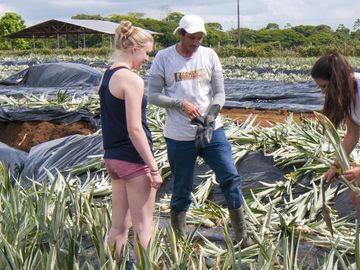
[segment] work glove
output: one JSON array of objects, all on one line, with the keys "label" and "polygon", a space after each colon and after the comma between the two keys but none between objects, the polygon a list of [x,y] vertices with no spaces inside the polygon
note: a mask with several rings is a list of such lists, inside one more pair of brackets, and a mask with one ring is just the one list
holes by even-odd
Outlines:
[{"label": "work glove", "polygon": [[191,120],[191,124],[196,125],[197,127],[197,129],[195,137],[195,145],[197,149],[203,148],[205,145],[206,144],[204,136],[205,128],[205,121],[204,117],[196,117]]},{"label": "work glove", "polygon": [[213,132],[215,128],[215,120],[220,111],[220,105],[218,104],[212,104],[210,108],[208,113],[205,118],[204,125],[205,123],[204,138],[205,142],[210,143],[210,142],[212,138]]},{"label": "work glove", "polygon": [[202,148],[211,141],[213,133],[215,126],[215,120],[220,110],[220,105],[216,104],[215,104],[210,107],[208,114],[204,117],[196,117],[192,119],[191,123],[195,125],[197,125],[197,130],[195,138],[195,144],[197,148]]}]

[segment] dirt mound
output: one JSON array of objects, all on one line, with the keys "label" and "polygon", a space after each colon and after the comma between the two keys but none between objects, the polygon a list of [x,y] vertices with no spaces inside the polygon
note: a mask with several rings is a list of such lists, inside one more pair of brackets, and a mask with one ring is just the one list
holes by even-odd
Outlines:
[{"label": "dirt mound", "polygon": [[94,129],[90,123],[84,121],[80,121],[70,124],[46,122],[0,122],[0,141],[12,147],[23,150],[29,152],[30,148],[35,145],[48,141],[76,134],[87,135],[94,133]]},{"label": "dirt mound", "polygon": [[250,109],[228,108],[222,108],[221,115],[231,118],[237,121],[242,122],[251,114],[252,116],[256,116],[255,123],[263,127],[268,127],[275,123],[284,123],[285,121],[291,113],[293,114],[294,122],[301,123],[300,116],[308,118],[315,118],[314,114],[312,112],[296,113],[298,112],[291,112],[284,110],[260,110],[249,108]]},{"label": "dirt mound", "polygon": [[[63,124],[61,123],[57,124],[50,122],[8,122],[4,123],[0,122],[0,141],[15,148],[28,152],[32,146],[48,141],[67,136],[76,134],[87,135],[91,134],[95,131],[90,123],[84,121],[81,121],[70,124]],[[229,117],[240,122],[244,121],[250,114],[257,116],[255,123],[265,127],[270,126],[269,122],[274,123],[284,122],[288,116],[290,112],[286,111],[272,111],[266,110],[244,109],[233,108],[231,109],[224,109],[221,111],[221,115]],[[294,113],[294,117],[295,121],[300,122],[300,118],[299,113]],[[303,113],[303,117],[314,117],[313,113]]]}]

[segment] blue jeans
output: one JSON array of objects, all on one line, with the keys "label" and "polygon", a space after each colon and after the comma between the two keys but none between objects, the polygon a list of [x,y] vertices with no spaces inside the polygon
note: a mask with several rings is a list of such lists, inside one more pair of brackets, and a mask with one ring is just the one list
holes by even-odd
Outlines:
[{"label": "blue jeans", "polygon": [[196,149],[195,145],[195,141],[179,141],[166,138],[168,157],[173,177],[173,181],[172,197],[170,206],[172,211],[187,211],[191,203],[191,192],[193,187],[194,177],[194,169],[196,158],[200,155],[213,171],[224,195],[229,209],[239,208],[243,203],[243,198],[241,190],[241,178],[238,173],[232,157],[231,145],[227,139],[223,128],[219,128],[213,132],[213,136],[211,142],[201,149]]}]

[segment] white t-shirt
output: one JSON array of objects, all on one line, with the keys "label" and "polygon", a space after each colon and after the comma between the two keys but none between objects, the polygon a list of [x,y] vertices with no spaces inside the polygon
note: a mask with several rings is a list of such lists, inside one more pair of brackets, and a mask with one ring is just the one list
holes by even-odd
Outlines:
[{"label": "white t-shirt", "polygon": [[352,118],[355,123],[359,126],[360,126],[360,73],[353,73],[355,74],[355,78],[357,82],[357,89],[356,96],[355,107],[353,111],[352,112]]},{"label": "white t-shirt", "polygon": [[[217,55],[213,49],[201,46],[197,50],[191,57],[187,58],[180,55],[176,50],[176,44],[158,52],[150,68],[150,74],[161,76],[165,80],[164,94],[178,100],[188,100],[197,106],[202,115],[205,115],[210,104],[213,96],[211,85],[211,76],[214,71],[222,71],[221,64]],[[167,115],[164,130],[164,136],[171,139],[182,141],[187,141],[194,140],[197,128],[196,124],[191,126],[189,117],[180,109],[167,109]],[[216,117],[215,129],[222,126],[220,117]]]}]

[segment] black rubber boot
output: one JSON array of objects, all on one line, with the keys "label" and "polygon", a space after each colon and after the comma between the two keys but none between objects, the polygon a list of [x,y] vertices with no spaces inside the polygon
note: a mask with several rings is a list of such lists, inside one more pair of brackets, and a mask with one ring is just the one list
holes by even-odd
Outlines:
[{"label": "black rubber boot", "polygon": [[179,236],[183,236],[185,235],[186,217],[186,212],[184,211],[171,211],[170,215],[171,221],[171,225],[173,229]]},{"label": "black rubber boot", "polygon": [[231,222],[232,227],[234,232],[234,236],[237,243],[241,243],[241,247],[244,248],[248,247],[254,244],[254,243],[247,233],[246,225],[244,217],[244,213],[242,208],[238,208],[236,209],[229,209],[229,214]]}]

